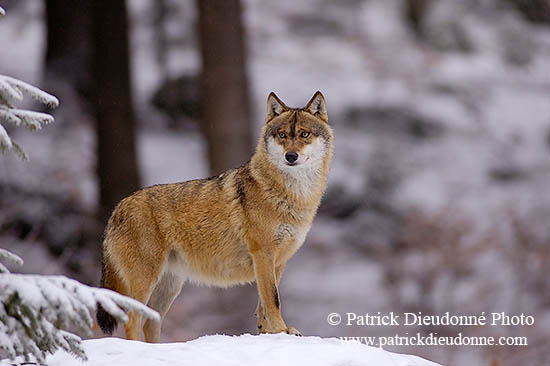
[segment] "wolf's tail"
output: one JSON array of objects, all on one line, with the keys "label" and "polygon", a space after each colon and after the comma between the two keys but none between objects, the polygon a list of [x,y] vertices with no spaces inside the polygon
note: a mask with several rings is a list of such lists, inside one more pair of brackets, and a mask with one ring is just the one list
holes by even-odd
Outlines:
[{"label": "wolf's tail", "polygon": [[[101,329],[103,333],[107,334],[112,335],[117,326],[117,319],[110,314],[99,304],[97,304],[97,312],[96,317],[98,324]],[[103,254],[102,263],[102,269],[101,282],[100,287],[109,289],[117,291],[117,282],[116,274],[111,266],[109,262]]]}]

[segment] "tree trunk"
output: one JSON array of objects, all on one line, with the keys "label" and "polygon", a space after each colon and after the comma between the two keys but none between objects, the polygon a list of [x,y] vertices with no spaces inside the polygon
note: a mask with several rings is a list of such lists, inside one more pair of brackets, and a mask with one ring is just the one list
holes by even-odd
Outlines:
[{"label": "tree trunk", "polygon": [[100,196],[100,214],[103,219],[107,218],[114,207],[120,200],[137,189],[140,185],[136,158],[135,137],[135,124],[131,90],[127,10],[125,0],[93,1],[93,20],[94,68],[96,83],[95,107],[97,142],[97,172],[99,180]]},{"label": "tree trunk", "polygon": [[201,93],[204,129],[208,143],[208,155],[210,163],[210,170],[212,174],[217,174],[229,168],[246,163],[250,158],[253,148],[248,82],[246,71],[245,40],[244,30],[241,20],[242,7],[239,0],[196,0],[199,16],[198,26],[202,59]]},{"label": "tree trunk", "polygon": [[91,29],[92,25],[91,10],[92,0],[86,0],[74,1],[70,0],[46,0],[45,3],[47,32],[45,62],[45,88],[58,97],[62,102],[55,114],[58,123],[64,123],[64,120],[74,121],[80,119],[83,112],[90,112],[90,107],[89,101],[93,93],[93,87],[91,59]]},{"label": "tree trunk", "polygon": [[153,25],[155,54],[158,67],[161,75],[160,78],[162,83],[166,82],[169,76],[168,61],[168,54],[169,48],[168,39],[168,35],[165,28],[165,23],[170,11],[170,7],[166,0],[158,0],[153,3]]},{"label": "tree trunk", "polygon": [[534,23],[545,24],[547,25],[550,24],[550,0],[506,0],[514,5],[526,19]]},{"label": "tree trunk", "polygon": [[414,31],[416,36],[419,38],[424,38],[424,33],[422,27],[425,16],[430,4],[430,0],[407,0],[405,4],[405,18],[408,22]]},{"label": "tree trunk", "polygon": [[[202,59],[201,89],[202,115],[201,128],[207,139],[211,174],[217,174],[232,167],[244,164],[250,159],[253,148],[248,83],[246,71],[245,38],[241,17],[242,10],[240,0],[196,0],[199,17],[198,28]],[[218,324],[219,331],[227,333],[240,333],[249,329],[257,295],[256,286],[242,286],[221,293],[216,298],[215,311],[228,315],[222,324]],[[243,298],[250,304],[243,306]]]}]

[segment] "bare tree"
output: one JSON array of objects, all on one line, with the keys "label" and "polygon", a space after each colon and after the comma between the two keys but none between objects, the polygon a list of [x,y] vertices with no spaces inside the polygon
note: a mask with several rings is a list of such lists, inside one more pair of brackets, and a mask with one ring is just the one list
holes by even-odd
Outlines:
[{"label": "bare tree", "polygon": [[430,0],[407,0],[405,3],[404,11],[405,18],[414,30],[416,36],[420,37],[424,36],[422,26],[423,21],[430,4]]},{"label": "bare tree", "polygon": [[107,218],[110,212],[121,199],[138,188],[140,184],[136,158],[135,137],[135,119],[132,101],[132,94],[130,76],[129,47],[127,8],[125,0],[112,0],[110,1],[94,1],[92,6],[93,28],[93,56],[96,84],[95,107],[97,142],[97,172],[99,180],[100,196],[100,215],[103,219]]},{"label": "bare tree", "polygon": [[196,0],[199,16],[198,28],[202,58],[202,107],[204,128],[208,142],[208,152],[211,173],[216,174],[231,167],[245,163],[250,157],[253,145],[248,83],[246,69],[245,35],[241,18],[242,8],[240,0]]},{"label": "bare tree", "polygon": [[[211,174],[217,174],[229,168],[246,163],[250,157],[253,149],[252,132],[248,82],[246,68],[245,34],[241,20],[242,8],[240,0],[196,0],[199,17],[199,36],[202,58],[201,93],[202,129],[205,133],[208,144],[208,153]],[[250,326],[256,296],[254,286],[240,286],[217,294],[216,310],[225,314],[231,314],[230,320],[221,325],[220,331],[238,334]],[[242,300],[250,302],[249,306]]]},{"label": "bare tree", "polygon": [[167,0],[157,0],[153,6],[153,25],[155,41],[154,40],[155,53],[156,59],[161,76],[161,81],[164,82],[168,79],[168,51],[169,47],[168,40],[168,35],[165,28],[165,24],[171,10]]},{"label": "bare tree", "polygon": [[92,0],[73,1],[69,0],[46,0],[45,3],[47,32],[45,60],[45,86],[64,101],[58,112],[62,124],[64,119],[72,121],[81,117],[83,111],[90,112],[90,106],[89,100],[93,93],[93,84],[91,64],[91,28],[92,24],[91,11]]}]

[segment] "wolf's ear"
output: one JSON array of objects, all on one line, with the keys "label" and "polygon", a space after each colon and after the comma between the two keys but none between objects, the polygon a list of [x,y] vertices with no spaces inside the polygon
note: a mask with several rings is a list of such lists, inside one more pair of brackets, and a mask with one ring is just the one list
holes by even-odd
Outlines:
[{"label": "wolf's ear", "polygon": [[284,111],[288,110],[288,108],[277,96],[274,92],[271,92],[268,97],[267,102],[267,115],[266,122],[268,122],[272,119],[278,115],[279,115]]},{"label": "wolf's ear", "polygon": [[319,91],[317,91],[308,103],[305,108],[306,111],[318,117],[324,121],[328,123],[328,118],[325,100],[323,94]]}]

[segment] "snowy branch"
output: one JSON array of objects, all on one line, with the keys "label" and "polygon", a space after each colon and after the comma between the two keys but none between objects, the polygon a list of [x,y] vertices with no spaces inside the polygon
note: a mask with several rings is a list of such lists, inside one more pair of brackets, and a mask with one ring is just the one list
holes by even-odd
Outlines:
[{"label": "snowy branch", "polygon": [[81,338],[67,331],[67,327],[75,327],[85,334],[90,334],[93,321],[90,312],[94,311],[99,304],[119,321],[124,322],[128,320],[126,312],[132,310],[142,313],[145,317],[159,321],[159,314],[142,303],[109,290],[90,287],[63,276],[50,276],[11,274],[0,274],[0,305],[0,336],[0,348],[6,351],[10,357],[23,356],[27,362],[34,356],[38,362],[44,362],[46,353],[53,353],[58,349],[62,349],[85,361],[86,357],[81,345]]},{"label": "snowy branch", "polygon": [[8,269],[4,266],[2,262],[7,262],[21,266],[23,265],[23,260],[18,256],[4,249],[0,248],[0,273],[10,273]]},{"label": "snowy branch", "polygon": [[[0,121],[10,122],[16,126],[22,125],[34,131],[41,129],[43,124],[48,124],[53,122],[54,118],[49,114],[19,109],[14,107],[14,103],[23,100],[24,96],[28,95],[40,103],[52,108],[58,107],[59,103],[57,98],[27,83],[8,76],[0,75]],[[0,149],[4,152],[12,150],[16,152],[23,160],[28,160],[28,156],[21,147],[12,140],[4,127],[0,122]]]},{"label": "snowy branch", "polygon": [[59,102],[57,98],[45,92],[38,88],[19,80],[8,76],[0,75],[0,92],[6,100],[22,101],[24,95],[27,94],[40,103],[45,105],[50,108],[54,108],[58,106]]}]

